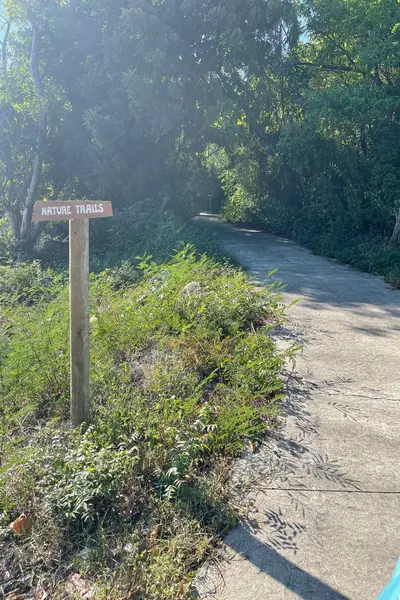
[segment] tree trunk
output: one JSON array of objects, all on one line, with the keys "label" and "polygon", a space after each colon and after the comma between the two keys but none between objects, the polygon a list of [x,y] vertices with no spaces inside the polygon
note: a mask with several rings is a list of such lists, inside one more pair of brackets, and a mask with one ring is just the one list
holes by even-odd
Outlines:
[{"label": "tree trunk", "polygon": [[396,221],[394,227],[392,235],[390,239],[390,243],[394,245],[400,245],[400,208],[398,208],[396,214],[395,212],[395,217]]},{"label": "tree trunk", "polygon": [[7,26],[2,45],[2,65],[3,71],[6,76],[7,73],[7,44],[11,29],[11,22],[7,22]]},{"label": "tree trunk", "polygon": [[8,221],[12,229],[14,238],[15,240],[19,240],[20,236],[20,232],[21,218],[20,214],[19,209],[11,207],[6,208],[7,218],[8,216]]},{"label": "tree trunk", "polygon": [[42,173],[42,156],[46,135],[46,114],[44,92],[42,81],[39,71],[38,64],[40,33],[37,27],[33,25],[33,34],[31,52],[31,71],[35,82],[36,90],[39,101],[38,132],[36,150],[33,165],[32,176],[27,195],[23,212],[20,233],[20,240],[29,241],[32,228],[31,218],[32,219],[33,208]]}]

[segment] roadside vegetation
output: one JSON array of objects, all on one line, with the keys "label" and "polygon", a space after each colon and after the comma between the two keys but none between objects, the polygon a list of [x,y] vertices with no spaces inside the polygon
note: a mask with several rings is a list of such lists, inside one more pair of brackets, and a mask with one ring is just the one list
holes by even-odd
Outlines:
[{"label": "roadside vegetation", "polygon": [[[38,262],[11,268],[3,266],[0,275],[1,292],[0,387],[0,589],[7,598],[130,598],[152,600],[189,598],[193,575],[221,536],[233,526],[238,515],[230,500],[228,483],[232,460],[247,447],[254,447],[276,423],[282,386],[281,373],[286,356],[278,351],[268,332],[285,318],[276,282],[257,291],[242,272],[226,263],[218,263],[187,246],[163,265],[145,258],[127,271],[116,267],[91,276],[91,425],[84,431],[69,428],[68,292],[63,274],[41,268]],[[19,535],[8,526],[24,514]]]},{"label": "roadside vegetation", "polygon": [[[400,25],[398,0],[156,0],[2,0],[0,6],[0,592],[10,600],[74,597],[147,600],[188,599],[194,571],[237,518],[227,486],[232,461],[246,447],[254,447],[275,424],[282,384],[280,375],[287,356],[277,351],[269,330],[285,317],[276,283],[258,291],[218,250],[218,240],[198,230],[189,218],[209,208],[235,223],[250,223],[294,238],[316,251],[386,277],[393,285],[400,285],[399,107]],[[91,223],[91,425],[84,431],[69,430],[67,276],[68,228],[66,223],[32,224],[31,215],[36,200],[112,200],[116,217]]]}]

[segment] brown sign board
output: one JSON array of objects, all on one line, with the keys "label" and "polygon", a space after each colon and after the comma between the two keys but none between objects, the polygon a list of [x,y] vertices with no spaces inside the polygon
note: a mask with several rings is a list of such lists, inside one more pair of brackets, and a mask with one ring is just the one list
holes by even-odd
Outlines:
[{"label": "brown sign board", "polygon": [[96,218],[113,217],[113,212],[111,201],[73,201],[69,202],[63,201],[40,201],[35,204],[32,218],[32,222],[47,221],[74,220],[80,220],[92,218]]}]

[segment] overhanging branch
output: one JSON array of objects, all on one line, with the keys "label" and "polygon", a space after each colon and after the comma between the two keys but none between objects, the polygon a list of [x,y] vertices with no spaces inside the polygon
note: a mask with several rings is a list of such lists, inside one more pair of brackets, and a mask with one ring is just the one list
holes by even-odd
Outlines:
[{"label": "overhanging branch", "polygon": [[295,63],[295,66],[308,66],[314,68],[319,68],[323,70],[338,72],[350,72],[365,75],[364,71],[354,66],[335,65],[331,64],[317,63],[299,61]]}]

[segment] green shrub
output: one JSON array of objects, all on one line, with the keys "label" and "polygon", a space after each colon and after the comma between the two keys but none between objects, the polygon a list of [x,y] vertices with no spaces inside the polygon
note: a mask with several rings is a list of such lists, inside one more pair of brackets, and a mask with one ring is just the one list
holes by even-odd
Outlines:
[{"label": "green shrub", "polygon": [[119,266],[123,261],[132,263],[135,257],[149,255],[158,263],[168,260],[176,249],[181,249],[187,244],[194,244],[199,254],[207,252],[208,255],[221,258],[219,249],[209,234],[195,225],[178,217],[172,213],[166,212],[160,213],[158,204],[150,200],[143,202],[136,203],[128,208],[117,211],[113,219],[99,220],[91,224],[91,264],[92,270],[99,271],[112,267]]},{"label": "green shrub", "polygon": [[112,519],[112,513],[123,502],[124,492],[128,489],[138,458],[138,450],[135,446],[127,447],[122,443],[117,447],[110,445],[102,445],[101,440],[97,441],[95,432],[90,430],[70,448],[63,454],[63,447],[57,450],[53,441],[52,448],[55,455],[43,479],[38,482],[38,486],[48,492],[48,500],[54,512],[70,524],[80,522],[85,525],[91,525],[108,514],[108,518]]},{"label": "green shrub", "polygon": [[[225,484],[229,462],[250,443],[256,443],[275,423],[281,386],[280,375],[285,358],[268,336],[269,329],[284,318],[277,284],[256,291],[241,271],[199,255],[191,245],[178,252],[169,263],[158,265],[146,257],[134,268],[129,264],[91,276],[91,384],[92,425],[85,433],[68,430],[69,400],[68,361],[68,294],[65,288],[39,302],[3,307],[0,367],[0,408],[3,418],[0,434],[0,510],[4,526],[22,512],[30,513],[34,520],[32,535],[20,543],[5,527],[0,537],[1,569],[12,574],[10,581],[18,581],[19,573],[29,568],[32,553],[39,558],[33,568],[38,580],[44,581],[55,598],[59,590],[53,578],[64,583],[73,562],[101,598],[142,597],[151,600],[187,598],[193,573],[211,544],[235,522],[235,512],[229,505]],[[18,566],[13,558],[16,547],[20,556]]]},{"label": "green shrub", "polygon": [[0,304],[7,305],[18,303],[27,305],[32,304],[40,300],[46,301],[53,297],[59,288],[58,285],[61,281],[60,277],[50,270],[44,270],[38,260],[33,260],[35,261],[22,263],[18,262],[0,266]]}]

